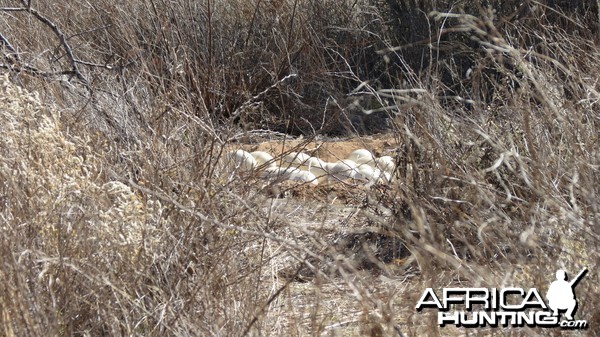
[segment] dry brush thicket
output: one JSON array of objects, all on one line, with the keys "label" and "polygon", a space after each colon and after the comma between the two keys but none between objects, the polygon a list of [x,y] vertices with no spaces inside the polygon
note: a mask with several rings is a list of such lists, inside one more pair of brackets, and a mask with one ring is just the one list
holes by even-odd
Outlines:
[{"label": "dry brush thicket", "polygon": [[[414,305],[425,287],[461,286],[547,288],[556,270],[563,267],[572,275],[585,266],[591,271],[577,288],[579,317],[591,325],[581,335],[597,336],[600,328],[600,289],[599,130],[600,16],[597,1],[486,1],[475,7],[471,1],[178,1],[85,2],[0,1],[0,202],[0,335],[12,336],[83,335],[197,336],[278,335],[442,335],[461,332],[436,327],[435,315],[415,312]],[[230,173],[220,164],[231,148],[302,134],[309,143],[340,135],[360,137],[379,132],[394,140],[395,178],[391,184],[360,189],[344,183],[336,187],[274,186],[251,172]],[[562,331],[487,329],[480,334],[558,334]]]}]

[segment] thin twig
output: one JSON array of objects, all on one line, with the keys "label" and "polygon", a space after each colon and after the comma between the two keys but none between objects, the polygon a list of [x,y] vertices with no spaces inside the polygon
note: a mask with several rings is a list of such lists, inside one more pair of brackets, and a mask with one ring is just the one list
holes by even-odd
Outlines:
[{"label": "thin twig", "polygon": [[43,71],[31,66],[27,65],[20,65],[0,64],[0,68],[6,69],[18,72],[23,72],[34,75],[38,76],[47,77],[51,77],[65,75],[72,75],[70,76],[77,75],[71,70],[66,70],[51,72]]},{"label": "thin twig", "polygon": [[14,58],[18,61],[20,61],[19,54],[16,50],[6,38],[0,33],[0,42],[2,46],[3,46],[11,52],[13,53]]},{"label": "thin twig", "polygon": [[113,66],[106,64],[100,64],[84,61],[78,59],[74,59],[75,63],[84,65],[92,67],[96,67],[103,68],[110,70],[113,70],[114,68]]},{"label": "thin twig", "polygon": [[258,101],[271,90],[288,81],[289,79],[297,77],[297,74],[289,74],[267,88],[261,92],[251,98],[245,102],[232,113],[231,117],[236,117],[240,115],[243,111],[250,107],[259,103]]},{"label": "thin twig", "polygon": [[23,11],[27,11],[27,8],[19,7],[2,7],[1,9],[0,7],[0,11],[5,12],[14,12]]}]

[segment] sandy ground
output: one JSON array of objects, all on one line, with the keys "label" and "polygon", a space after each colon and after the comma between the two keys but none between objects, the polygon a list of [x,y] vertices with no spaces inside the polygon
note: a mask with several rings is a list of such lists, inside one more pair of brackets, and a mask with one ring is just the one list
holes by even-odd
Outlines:
[{"label": "sandy ground", "polygon": [[[360,242],[352,248],[343,241],[364,234],[377,227],[377,222],[369,221],[369,213],[376,205],[364,208],[367,196],[381,192],[351,182],[322,184],[315,186],[290,182],[279,182],[262,189],[262,193],[266,196],[263,211],[271,215],[275,221],[283,223],[277,234],[318,253],[323,246],[316,242],[325,242],[339,251],[339,259],[350,266],[347,270],[354,270],[346,275],[315,263],[317,271],[303,266],[298,260],[299,256],[292,256],[274,242],[272,248],[277,254],[273,261],[274,289],[281,287],[285,289],[271,304],[265,318],[275,335],[283,330],[298,336],[417,336],[502,335],[507,333],[506,329],[475,329],[469,330],[453,327],[438,328],[436,311],[417,313],[415,306],[424,289],[434,284],[450,283],[454,276],[442,271],[437,281],[421,279],[417,262],[408,249],[401,244],[402,250],[397,258],[380,261],[377,267],[365,267],[366,255],[382,249],[368,240]],[[275,156],[292,151],[303,152],[330,162],[345,158],[355,149],[366,148],[377,156],[388,155],[394,156],[399,144],[393,137],[376,136],[355,139],[320,141],[293,140],[289,141],[268,141],[232,146],[249,151],[265,151]],[[371,244],[371,250],[363,251],[365,242]]]},{"label": "sandy ground", "polygon": [[241,148],[247,151],[264,151],[269,153],[274,156],[293,151],[300,152],[300,151],[319,158],[323,160],[332,162],[345,158],[353,151],[361,148],[365,148],[377,156],[389,155],[393,156],[398,145],[397,140],[388,135],[376,135],[367,137],[344,139],[313,140],[307,139],[299,139],[283,141],[279,140],[275,141],[265,141],[254,144],[239,145],[236,147]]},{"label": "sandy ground", "polygon": [[[422,335],[423,329],[429,331],[429,322],[420,321],[423,317],[414,315],[414,301],[405,299],[407,288],[416,288],[409,293],[420,294],[420,284],[410,281],[418,277],[415,264],[410,262],[409,252],[405,252],[402,259],[386,262],[385,273],[360,266],[366,258],[360,251],[360,247],[341,249],[341,256],[358,271],[348,276],[327,274],[317,275],[312,271],[304,270],[292,279],[283,295],[274,302],[268,315],[275,326],[284,327],[283,331],[296,330],[297,336],[351,336],[378,335],[377,329],[385,335],[395,336],[400,332]],[[328,183],[315,186],[290,182],[281,182],[264,189],[268,197],[263,209],[286,224],[284,236],[309,247],[318,247],[313,240],[322,240],[333,245],[339,244],[350,237],[364,234],[368,227],[377,226],[369,222],[363,208],[366,196],[373,191],[359,184],[345,183]],[[368,149],[377,156],[388,155],[394,156],[398,144],[394,137],[381,136],[322,141],[293,140],[289,141],[268,141],[236,146],[247,151],[266,151],[275,157],[291,151],[303,152],[329,162],[346,158],[352,151],[362,148]],[[284,254],[279,256],[278,286],[282,286],[290,281],[290,276],[300,265],[297,260]],[[371,325],[374,321],[381,322],[381,316],[389,316],[388,326]]]}]

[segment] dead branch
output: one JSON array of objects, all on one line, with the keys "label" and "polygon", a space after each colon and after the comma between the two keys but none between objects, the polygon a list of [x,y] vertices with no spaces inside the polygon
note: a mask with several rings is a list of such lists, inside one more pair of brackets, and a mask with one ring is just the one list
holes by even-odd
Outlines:
[{"label": "dead branch", "polygon": [[73,75],[87,86],[90,86],[87,80],[80,71],[74,55],[73,50],[67,40],[66,36],[56,24],[48,18],[40,13],[36,10],[31,7],[29,1],[21,0],[21,3],[25,6],[27,11],[41,22],[52,30],[59,40],[62,46],[66,53]]}]

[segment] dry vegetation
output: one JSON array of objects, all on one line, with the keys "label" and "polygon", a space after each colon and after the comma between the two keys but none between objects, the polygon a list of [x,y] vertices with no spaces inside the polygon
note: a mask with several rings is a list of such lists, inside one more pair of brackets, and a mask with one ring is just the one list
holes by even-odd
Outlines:
[{"label": "dry vegetation", "polygon": [[[591,271],[577,288],[579,303],[578,319],[587,319],[591,328],[574,334],[600,335],[600,212],[598,198],[600,175],[600,77],[600,13],[597,1],[483,1],[479,8],[470,1],[207,0],[78,1],[4,1],[0,1],[0,262],[0,336],[117,335],[154,336],[331,335],[335,336],[518,335],[562,335],[560,329],[491,329],[471,331],[437,327],[435,313],[415,313],[414,306],[425,287],[440,288],[449,285],[495,287],[509,286],[536,287],[545,291],[556,269],[564,268],[572,275],[585,266]],[[367,143],[374,132],[383,140],[378,151],[393,151],[397,159],[396,183],[367,190],[341,185],[313,189],[306,186],[270,186],[252,176],[226,175],[217,162],[229,145],[256,148],[262,140],[285,142],[293,135],[305,137],[296,147],[313,146],[340,136]]]}]

